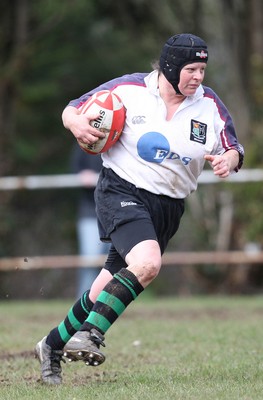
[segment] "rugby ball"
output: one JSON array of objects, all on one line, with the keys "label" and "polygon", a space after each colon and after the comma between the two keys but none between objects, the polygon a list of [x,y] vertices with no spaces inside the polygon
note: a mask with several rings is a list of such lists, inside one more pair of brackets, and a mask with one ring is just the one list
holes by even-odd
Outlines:
[{"label": "rugby ball", "polygon": [[123,130],[125,119],[125,108],[120,98],[114,93],[108,90],[104,90],[96,93],[87,100],[80,108],[80,112],[84,114],[99,114],[98,118],[91,121],[91,125],[97,129],[105,133],[105,138],[102,138],[93,144],[85,144],[78,141],[81,148],[89,154],[97,154],[105,152],[111,148],[118,140]]}]

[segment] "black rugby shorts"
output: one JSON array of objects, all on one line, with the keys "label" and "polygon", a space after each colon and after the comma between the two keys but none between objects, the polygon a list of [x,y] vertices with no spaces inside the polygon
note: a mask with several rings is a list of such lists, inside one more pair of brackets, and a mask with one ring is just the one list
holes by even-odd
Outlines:
[{"label": "black rugby shorts", "polygon": [[132,184],[121,178],[109,168],[102,168],[98,182],[95,191],[96,210],[100,237],[102,241],[111,241],[113,245],[110,252],[108,261],[105,266],[120,263],[121,258],[124,260],[129,251],[137,244],[145,240],[154,240],[158,241],[162,255],[169,241],[179,228],[180,221],[184,211],[184,199],[174,199],[167,196],[153,194],[143,189],[138,189]]}]

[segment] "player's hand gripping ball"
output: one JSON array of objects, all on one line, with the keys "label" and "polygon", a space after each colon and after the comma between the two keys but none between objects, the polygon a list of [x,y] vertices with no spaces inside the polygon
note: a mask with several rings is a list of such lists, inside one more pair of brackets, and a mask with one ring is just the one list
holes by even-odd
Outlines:
[{"label": "player's hand gripping ball", "polygon": [[81,148],[89,154],[97,154],[105,152],[109,149],[116,143],[120,136],[124,127],[126,111],[121,99],[114,93],[108,90],[104,90],[96,93],[91,97],[81,106],[80,113],[99,114],[98,118],[91,121],[91,125],[97,129],[105,133],[105,137],[90,145],[78,142]]}]

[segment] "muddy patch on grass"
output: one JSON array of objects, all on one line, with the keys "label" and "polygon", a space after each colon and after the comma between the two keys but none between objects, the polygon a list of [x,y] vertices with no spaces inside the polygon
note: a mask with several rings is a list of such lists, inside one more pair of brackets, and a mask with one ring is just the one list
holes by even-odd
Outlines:
[{"label": "muddy patch on grass", "polygon": [[8,361],[12,361],[18,358],[23,358],[25,359],[34,358],[34,351],[20,351],[22,352],[17,352],[13,353],[5,352],[0,353],[0,360],[3,361],[3,360]]}]

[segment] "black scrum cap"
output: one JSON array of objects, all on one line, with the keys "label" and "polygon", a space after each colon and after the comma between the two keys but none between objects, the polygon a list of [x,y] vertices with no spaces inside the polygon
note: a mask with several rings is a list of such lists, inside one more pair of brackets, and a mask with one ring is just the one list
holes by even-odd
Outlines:
[{"label": "black scrum cap", "polygon": [[172,85],[177,93],[180,94],[178,87],[180,76],[181,69],[186,65],[196,62],[202,62],[207,63],[208,59],[208,53],[207,46],[204,40],[199,37],[192,34],[185,33],[181,34],[175,35],[169,38],[163,47],[160,58],[159,64],[162,72],[166,78]]}]

